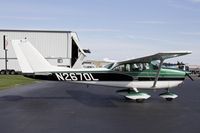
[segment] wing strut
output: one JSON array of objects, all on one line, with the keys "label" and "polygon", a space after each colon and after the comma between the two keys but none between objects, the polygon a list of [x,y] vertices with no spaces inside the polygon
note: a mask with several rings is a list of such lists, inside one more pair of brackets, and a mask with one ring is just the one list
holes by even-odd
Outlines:
[{"label": "wing strut", "polygon": [[163,60],[161,57],[159,67],[157,72],[153,86],[153,87],[157,87],[156,86],[159,76],[163,62],[164,62],[164,58]]}]

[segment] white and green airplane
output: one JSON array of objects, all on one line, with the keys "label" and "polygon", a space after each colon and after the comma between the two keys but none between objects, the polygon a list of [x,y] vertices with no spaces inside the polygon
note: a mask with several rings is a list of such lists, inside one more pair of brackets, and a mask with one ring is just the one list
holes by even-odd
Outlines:
[{"label": "white and green airplane", "polygon": [[165,52],[159,53],[152,55],[134,59],[112,63],[108,65],[103,68],[77,69],[62,67],[53,66],[40,54],[36,48],[34,48],[30,42],[26,40],[13,40],[12,45],[16,54],[21,69],[24,76],[37,79],[56,81],[60,81],[90,84],[117,87],[126,88],[123,90],[116,91],[120,94],[129,99],[136,100],[136,102],[142,102],[146,99],[150,98],[149,94],[143,92],[139,92],[139,90],[146,89],[150,89],[154,90],[161,89],[166,89],[165,93],[160,94],[160,96],[168,101],[170,101],[178,97],[176,94],[169,92],[169,89],[177,86],[181,84],[187,76],[191,78],[189,72],[175,69],[166,68],[162,65],[164,60],[180,56],[186,55],[192,53],[189,51],[185,51]]}]

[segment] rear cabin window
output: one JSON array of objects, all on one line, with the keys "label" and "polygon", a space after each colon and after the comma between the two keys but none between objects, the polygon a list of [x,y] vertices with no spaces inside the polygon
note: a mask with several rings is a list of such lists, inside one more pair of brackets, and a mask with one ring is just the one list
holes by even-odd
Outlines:
[{"label": "rear cabin window", "polygon": [[125,65],[123,64],[124,65],[120,65],[114,68],[113,70],[118,71],[125,71]]},{"label": "rear cabin window", "polygon": [[131,70],[131,65],[130,64],[126,64],[125,67],[125,71],[130,72]]}]

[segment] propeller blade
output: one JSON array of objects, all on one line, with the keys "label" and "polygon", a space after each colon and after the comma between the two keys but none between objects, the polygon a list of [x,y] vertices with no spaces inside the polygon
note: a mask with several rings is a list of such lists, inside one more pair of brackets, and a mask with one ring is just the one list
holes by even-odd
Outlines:
[{"label": "propeller blade", "polygon": [[186,72],[186,76],[187,76],[193,81],[195,80],[187,73]]}]

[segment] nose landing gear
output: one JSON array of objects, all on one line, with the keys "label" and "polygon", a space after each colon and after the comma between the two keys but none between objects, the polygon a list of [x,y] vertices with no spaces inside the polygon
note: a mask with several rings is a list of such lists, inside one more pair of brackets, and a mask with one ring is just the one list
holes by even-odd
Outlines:
[{"label": "nose landing gear", "polygon": [[179,96],[173,93],[169,92],[169,89],[167,89],[167,92],[163,93],[162,92],[159,96],[162,98],[166,99],[167,101],[171,101]]}]

